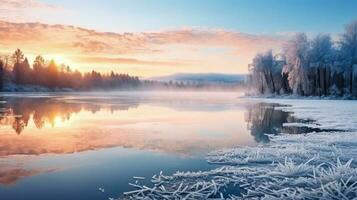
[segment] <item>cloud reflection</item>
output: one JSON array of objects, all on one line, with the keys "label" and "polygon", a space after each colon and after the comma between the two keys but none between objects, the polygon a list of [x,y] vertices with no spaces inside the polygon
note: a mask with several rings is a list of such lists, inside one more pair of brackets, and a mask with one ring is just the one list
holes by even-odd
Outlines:
[{"label": "cloud reflection", "polygon": [[[152,151],[183,156],[192,156],[205,153],[212,150],[240,145],[251,145],[257,142],[268,142],[267,134],[275,134],[289,119],[289,114],[276,109],[266,104],[245,103],[237,104],[235,100],[230,102],[226,98],[199,96],[189,98],[169,97],[163,98],[159,96],[142,97],[130,96],[103,98],[93,96],[81,97],[45,97],[27,98],[5,97],[6,104],[0,104],[0,127],[3,131],[0,134],[1,145],[0,156],[3,160],[0,164],[0,183],[12,183],[24,177],[46,172],[50,169],[41,169],[29,170],[25,164],[29,161],[23,160],[23,166],[16,165],[10,168],[3,165],[18,155],[26,156],[55,154],[59,155],[94,150],[98,150],[113,147],[120,147]],[[227,103],[222,105],[222,99]]]}]

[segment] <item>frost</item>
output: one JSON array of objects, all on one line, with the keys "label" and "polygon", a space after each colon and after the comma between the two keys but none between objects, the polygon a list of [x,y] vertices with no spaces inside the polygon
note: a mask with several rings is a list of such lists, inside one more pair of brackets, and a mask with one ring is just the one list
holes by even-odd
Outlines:
[{"label": "frost", "polygon": [[103,193],[105,192],[105,189],[101,187],[97,189],[99,190],[99,191]]},{"label": "frost", "polygon": [[[350,166],[351,160],[343,164],[338,160],[336,164],[332,164],[322,163],[318,165],[310,165],[311,160],[301,164],[297,164],[287,158],[284,163],[279,163],[275,166],[266,168],[229,167],[228,166],[205,172],[178,172],[170,176],[166,176],[162,174],[156,175],[152,178],[152,182],[156,184],[152,187],[143,186],[135,184],[130,184],[138,189],[125,193],[123,199],[206,199],[210,198],[215,199],[223,198],[238,199],[247,198],[272,199],[351,199],[357,196],[357,190],[356,169]],[[242,190],[241,196],[225,195],[222,192],[224,187],[230,184],[238,185]]]},{"label": "frost", "polygon": [[[303,100],[266,100],[291,105],[278,108],[288,111],[293,112],[296,117],[302,119],[311,119],[316,120],[315,126],[324,128],[343,129],[345,132],[323,132],[294,135],[284,134],[269,136],[270,142],[266,144],[246,147],[242,146],[230,149],[223,149],[208,153],[206,158],[209,163],[222,165],[222,167],[209,171],[187,172],[177,172],[171,175],[166,175],[161,172],[153,176],[150,185],[141,184],[137,179],[135,184],[131,184],[135,189],[124,194],[120,199],[357,199],[357,162],[353,159],[357,154],[357,138],[356,133],[357,121],[355,117],[356,109],[353,109],[357,102],[348,102],[342,104],[338,101],[321,101],[313,100],[309,101]],[[306,123],[301,123],[301,126],[306,126]],[[331,108],[335,109],[332,115]]]}]

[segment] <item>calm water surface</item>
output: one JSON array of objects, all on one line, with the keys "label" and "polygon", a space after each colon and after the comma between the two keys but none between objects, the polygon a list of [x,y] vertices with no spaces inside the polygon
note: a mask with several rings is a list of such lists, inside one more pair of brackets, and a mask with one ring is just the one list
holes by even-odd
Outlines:
[{"label": "calm water surface", "polygon": [[[198,170],[205,170],[217,167],[206,163],[204,156],[209,151],[241,145],[255,145],[269,140],[266,134],[276,134],[281,131],[292,133],[297,130],[284,129],[282,123],[297,121],[288,114],[274,108],[279,105],[260,103],[238,98],[238,93],[163,93],[117,92],[119,93],[41,94],[0,94],[0,199],[13,200],[33,200],[49,199],[53,200],[74,199],[106,199],[120,196],[123,192],[133,189],[127,184],[133,181],[132,176],[144,176],[149,178],[160,171],[169,174],[177,171]],[[104,188],[104,193],[98,190],[99,187]]]}]

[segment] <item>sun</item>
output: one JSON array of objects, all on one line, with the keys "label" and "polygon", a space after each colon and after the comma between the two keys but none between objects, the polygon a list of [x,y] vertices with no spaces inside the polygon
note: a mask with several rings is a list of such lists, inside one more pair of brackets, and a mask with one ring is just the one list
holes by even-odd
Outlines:
[{"label": "sun", "polygon": [[54,119],[54,124],[53,125],[58,128],[58,127],[62,127],[65,126],[65,122],[60,116],[56,116]]},{"label": "sun", "polygon": [[65,56],[60,54],[48,54],[43,56],[46,58],[44,59],[49,60],[54,60],[56,64],[60,65],[64,64],[65,65],[70,65],[72,63],[70,59],[67,59],[69,58]]}]

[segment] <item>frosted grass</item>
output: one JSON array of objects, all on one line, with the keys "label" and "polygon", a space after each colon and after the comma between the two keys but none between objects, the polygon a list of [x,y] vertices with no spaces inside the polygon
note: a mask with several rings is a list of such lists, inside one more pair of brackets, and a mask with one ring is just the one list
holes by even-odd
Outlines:
[{"label": "frosted grass", "polygon": [[[208,153],[206,158],[209,163],[222,165],[222,167],[209,171],[187,172],[177,172],[171,175],[160,173],[152,177],[150,187],[140,183],[140,179],[136,179],[132,185],[134,189],[124,194],[120,199],[357,199],[357,161],[352,158],[357,157],[357,133],[355,129],[357,125],[357,107],[355,102],[348,102],[346,106],[343,101],[320,101],[314,100],[314,102],[286,100],[277,101],[280,103],[292,105],[291,107],[281,107],[280,109],[293,112],[296,117],[303,119],[316,119],[316,126],[323,128],[339,129],[343,128],[347,132],[328,132],[310,133],[302,135],[292,135],[282,134],[269,137],[271,142],[267,144],[250,147],[238,147],[230,149],[223,149]],[[225,192],[226,188],[232,186],[239,192]],[[303,122],[300,126],[306,126]]]}]

